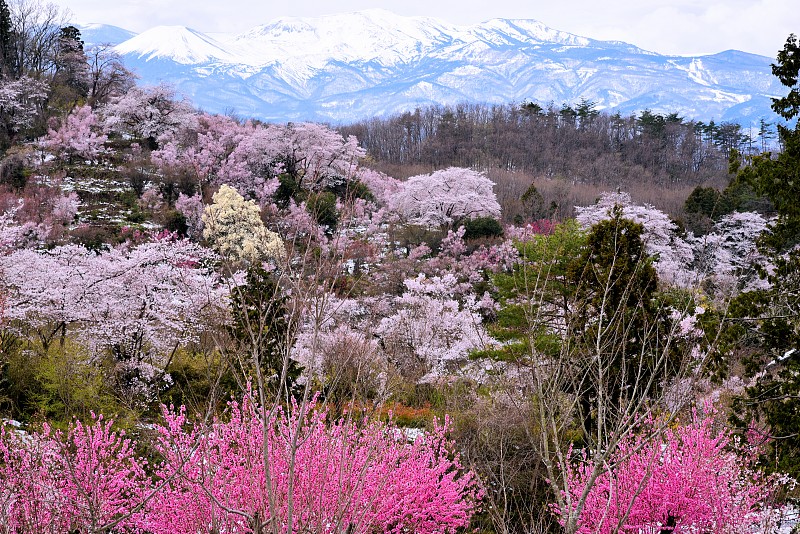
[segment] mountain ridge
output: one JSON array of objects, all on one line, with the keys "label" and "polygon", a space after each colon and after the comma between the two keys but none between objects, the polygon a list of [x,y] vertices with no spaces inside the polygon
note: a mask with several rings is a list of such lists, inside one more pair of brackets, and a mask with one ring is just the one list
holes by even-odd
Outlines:
[{"label": "mountain ridge", "polygon": [[769,58],[736,50],[701,56],[666,56],[619,41],[602,41],[555,30],[534,19],[493,19],[471,26],[458,26],[428,17],[402,17],[380,9],[319,17],[283,17],[235,35],[213,37],[185,27],[156,27],[117,44],[116,49],[147,85],[168,81],[206,111],[235,113],[271,121],[311,120],[340,123],[399,112],[433,104],[533,102],[571,105],[585,98],[600,108],[627,114],[649,109],[655,112],[676,112],[690,119],[745,122],[772,117],[769,98],[781,95],[783,88],[771,75]]}]

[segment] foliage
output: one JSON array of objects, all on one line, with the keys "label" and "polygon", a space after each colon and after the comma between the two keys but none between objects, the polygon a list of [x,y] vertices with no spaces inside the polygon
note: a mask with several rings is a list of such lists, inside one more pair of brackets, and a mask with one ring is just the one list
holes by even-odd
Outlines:
[{"label": "foliage", "polygon": [[465,227],[464,239],[477,239],[487,237],[502,237],[503,233],[503,228],[499,221],[491,217],[477,217],[464,221],[464,229]]},{"label": "foliage", "polygon": [[591,383],[581,384],[575,394],[581,399],[584,431],[593,432],[597,423],[591,409],[591,399],[601,394],[607,395],[612,403],[622,405],[641,400],[635,384],[641,380],[650,380],[649,373],[665,371],[653,368],[649,360],[657,358],[651,354],[660,352],[658,336],[652,335],[658,321],[654,299],[657,286],[657,275],[648,258],[642,238],[643,226],[624,218],[621,209],[617,208],[612,213],[612,218],[593,225],[580,256],[567,267],[566,280],[576,289],[567,323],[570,340],[565,342],[575,344],[577,353],[576,372],[581,372],[583,358],[595,358],[603,362],[603,370],[612,378],[602,394]]},{"label": "foliage", "polygon": [[517,243],[521,258],[510,274],[500,273],[493,275],[492,279],[499,292],[500,308],[495,322],[490,325],[490,330],[495,337],[506,342],[495,357],[514,360],[528,357],[530,348],[529,343],[533,343],[537,351],[548,355],[551,338],[550,333],[563,329],[566,305],[574,298],[575,287],[567,278],[568,269],[577,259],[586,243],[587,234],[574,220],[556,226],[550,234],[534,234]]},{"label": "foliage", "polygon": [[334,232],[339,219],[336,207],[336,196],[330,192],[321,192],[309,195],[306,204],[306,208],[320,226],[325,227],[330,234]]},{"label": "foliage", "polygon": [[252,372],[250,366],[260,367],[262,376],[267,378],[270,391],[292,392],[301,370],[296,361],[288,359],[288,343],[291,338],[287,318],[286,296],[282,294],[273,277],[260,266],[250,266],[247,271],[245,284],[234,287],[231,294],[231,323],[229,330],[245,363],[245,375],[249,376]]},{"label": "foliage", "polygon": [[[796,372],[800,334],[798,299],[800,292],[800,252],[796,246],[800,241],[800,161],[800,124],[792,128],[780,126],[778,131],[785,150],[775,156],[767,154],[753,158],[752,165],[740,169],[740,177],[752,185],[756,191],[768,197],[777,212],[777,219],[770,224],[770,233],[762,239],[762,252],[771,254],[770,260],[775,264],[764,273],[766,279],[762,285],[737,297],[730,307],[732,319],[728,332],[747,359],[749,373],[755,380],[737,402],[739,425],[750,426],[751,417],[764,426],[763,432],[774,439],[770,453],[776,465],[794,475],[800,472],[800,464],[796,461],[800,438],[796,432],[797,392],[800,387],[800,376]],[[795,36],[790,34],[773,67],[773,72],[790,91],[785,98],[774,99],[773,109],[787,119],[796,118],[800,113],[798,79],[800,50]]]},{"label": "foliage", "polygon": [[767,455],[774,469],[796,477],[800,477],[800,465],[798,453],[800,445],[796,431],[798,422],[798,393],[800,386],[797,370],[800,359],[800,328],[798,300],[800,293],[800,254],[794,252],[786,257],[777,259],[774,272],[767,277],[768,287],[740,294],[730,305],[732,319],[728,333],[735,340],[735,344],[746,356],[747,374],[754,379],[735,402],[736,414],[734,420],[740,428],[749,428],[754,420],[764,426],[760,431],[770,438]]}]

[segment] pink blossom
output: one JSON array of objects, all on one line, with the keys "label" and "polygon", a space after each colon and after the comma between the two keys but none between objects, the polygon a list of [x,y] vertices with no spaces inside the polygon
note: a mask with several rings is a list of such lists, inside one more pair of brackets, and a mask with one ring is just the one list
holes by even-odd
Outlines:
[{"label": "pink blossom", "polygon": [[[692,532],[743,533],[750,532],[768,518],[765,507],[776,488],[774,479],[764,478],[753,466],[755,456],[753,451],[739,446],[727,430],[715,430],[713,417],[695,413],[691,422],[674,428],[670,426],[654,438],[650,436],[659,422],[653,421],[644,424],[640,434],[622,439],[608,463],[597,467],[586,454],[567,474],[570,502],[577,503],[598,467],[601,473],[590,487],[583,509],[579,511],[579,534],[627,533]],[[558,510],[562,518],[575,510]]]},{"label": "pink blossom", "polygon": [[389,198],[389,207],[410,223],[426,226],[445,226],[451,224],[456,220],[479,217],[499,217],[501,211],[493,190],[494,184],[482,174],[465,168],[450,167],[427,175],[412,176],[402,184],[402,189]]}]

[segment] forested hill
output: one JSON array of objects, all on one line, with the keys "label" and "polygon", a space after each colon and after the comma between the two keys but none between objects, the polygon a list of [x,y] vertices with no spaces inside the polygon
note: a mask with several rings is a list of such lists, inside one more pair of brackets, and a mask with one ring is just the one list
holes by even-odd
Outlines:
[{"label": "forested hill", "polygon": [[[677,215],[690,190],[700,185],[712,185],[723,188],[729,183],[728,161],[731,150],[746,154],[768,149],[775,140],[775,126],[763,120],[758,130],[745,130],[739,124],[689,121],[674,113],[666,115],[646,111],[638,115],[623,116],[598,111],[594,103],[583,100],[579,105],[543,108],[533,103],[492,106],[481,105],[433,106],[381,119],[375,118],[339,128],[342,133],[355,135],[379,168],[393,176],[404,177],[421,171],[454,166],[472,167],[487,172],[497,184],[497,193],[506,207],[513,204],[533,181],[546,197],[548,207],[554,201],[562,207],[562,216],[572,215],[570,207],[593,202],[599,191],[620,189]],[[516,213],[507,208],[504,213],[511,221]]]}]

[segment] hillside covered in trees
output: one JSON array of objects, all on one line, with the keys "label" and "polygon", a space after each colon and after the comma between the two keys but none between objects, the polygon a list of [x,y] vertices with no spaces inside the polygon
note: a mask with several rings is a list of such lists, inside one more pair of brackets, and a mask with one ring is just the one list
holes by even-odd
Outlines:
[{"label": "hillside covered in trees", "polygon": [[684,200],[696,186],[724,189],[729,183],[728,165],[731,152],[750,155],[776,149],[777,123],[762,119],[758,128],[746,129],[736,123],[687,121],[676,114],[662,115],[645,110],[637,116],[625,116],[597,111],[594,103],[584,100],[574,105],[550,106],[546,109],[534,103],[512,104],[491,107],[483,105],[436,106],[383,119],[376,118],[339,128],[343,134],[356,136],[371,158],[375,168],[401,178],[420,172],[450,166],[461,166],[482,170],[496,183],[496,193],[503,203],[505,220],[510,222],[525,209],[518,203],[531,181],[546,198],[544,216],[549,216],[553,210],[561,218],[573,216],[572,206],[594,202],[601,191],[618,190],[630,192],[638,201],[650,203],[676,217],[681,217]]},{"label": "hillside covered in trees", "polygon": [[[269,124],[200,112],[165,86],[141,87],[109,49],[84,50],[79,35],[51,5],[0,0],[2,158],[0,179],[0,533],[183,533],[568,532],[778,532],[792,512],[798,464],[798,306],[800,129],[781,126],[773,140],[768,124],[750,141],[733,125],[702,125],[650,113],[628,118],[598,114],[588,102],[556,109],[523,106],[434,108],[337,129],[314,123]],[[791,91],[774,109],[788,121],[798,116],[797,40],[791,35],[776,61],[775,74]],[[659,197],[646,203],[647,188]]]}]

